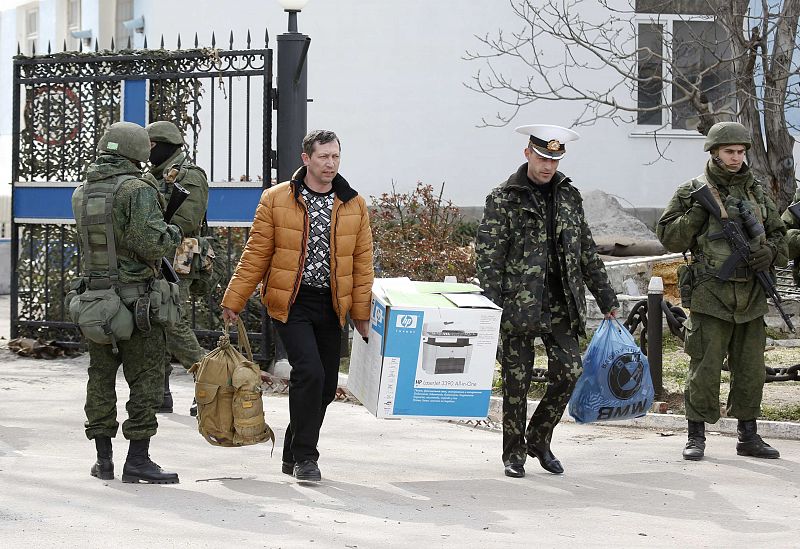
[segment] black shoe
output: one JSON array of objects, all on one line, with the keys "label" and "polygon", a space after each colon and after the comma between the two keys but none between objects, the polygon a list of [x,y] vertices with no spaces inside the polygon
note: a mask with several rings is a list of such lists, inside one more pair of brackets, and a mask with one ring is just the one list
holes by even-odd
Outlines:
[{"label": "black shoe", "polygon": [[527,452],[529,456],[537,458],[539,461],[541,466],[547,471],[554,474],[562,474],[564,470],[558,459],[554,456],[550,450],[549,444],[538,445],[529,443],[528,445]]},{"label": "black shoe", "polygon": [[189,411],[191,417],[196,417],[198,412],[196,398],[193,398],[193,401]]},{"label": "black shoe", "polygon": [[95,437],[95,442],[97,453],[97,460],[91,468],[90,472],[91,476],[104,480],[110,480],[114,478],[114,467],[112,459],[113,455],[112,450],[112,446],[110,437]]},{"label": "black shoe", "polygon": [[128,455],[123,470],[122,483],[137,483],[142,482],[156,484],[175,484],[179,483],[178,474],[164,471],[155,463],[150,459],[148,451],[150,438],[141,440],[131,440]]},{"label": "black shoe", "polygon": [[525,472],[523,464],[514,463],[510,463],[506,465],[504,472],[506,476],[514,478],[521,478],[525,476]]},{"label": "black shoe", "polygon": [[705,443],[704,422],[699,422],[688,420],[688,439],[682,454],[685,460],[699,461],[704,457]]},{"label": "black shoe", "polygon": [[293,473],[295,478],[300,481],[306,481],[317,482],[321,481],[321,473],[316,462],[312,460],[306,460],[294,465]]},{"label": "black shoe", "polygon": [[291,476],[293,476],[294,472],[295,462],[290,462],[284,461],[283,460],[281,469],[282,473]]},{"label": "black shoe", "polygon": [[740,420],[737,427],[738,439],[736,449],[738,455],[769,459],[776,459],[780,457],[779,451],[763,441],[761,437],[757,434],[757,428],[755,420],[744,421]]}]

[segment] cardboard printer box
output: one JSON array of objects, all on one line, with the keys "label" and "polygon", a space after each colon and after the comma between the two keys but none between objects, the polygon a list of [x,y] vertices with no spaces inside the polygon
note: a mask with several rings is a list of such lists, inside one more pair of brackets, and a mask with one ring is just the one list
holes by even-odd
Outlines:
[{"label": "cardboard printer box", "polygon": [[482,289],[472,284],[416,282],[406,278],[376,279],[373,288],[369,336],[367,343],[356,333],[353,340],[347,388],[370,412],[380,418],[403,417],[430,417],[454,419],[483,419],[487,417],[493,377],[501,314],[501,309],[480,293]]}]

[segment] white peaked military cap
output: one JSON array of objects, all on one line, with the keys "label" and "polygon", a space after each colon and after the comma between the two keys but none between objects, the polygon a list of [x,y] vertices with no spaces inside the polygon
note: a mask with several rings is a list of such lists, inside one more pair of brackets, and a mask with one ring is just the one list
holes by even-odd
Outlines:
[{"label": "white peaked military cap", "polygon": [[572,141],[578,140],[580,137],[578,133],[572,130],[556,125],[538,124],[530,125],[520,126],[515,129],[517,132],[529,136],[529,147],[539,155],[545,158],[559,160],[566,154],[565,143]]}]

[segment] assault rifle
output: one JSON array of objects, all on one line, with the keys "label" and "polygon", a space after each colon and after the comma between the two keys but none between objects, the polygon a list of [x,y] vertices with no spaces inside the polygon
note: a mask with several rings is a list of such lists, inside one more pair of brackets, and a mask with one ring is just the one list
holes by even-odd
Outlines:
[{"label": "assault rifle", "polygon": [[[759,238],[765,241],[765,229],[751,211],[746,208],[741,200],[737,204],[741,214],[741,221],[733,221],[721,216],[720,207],[707,184],[691,193],[692,198],[702,205],[722,226],[723,231],[709,236],[711,240],[725,238],[731,248],[732,254],[723,264],[720,268],[717,275],[721,280],[728,280],[740,264],[749,262],[751,255],[749,240]],[[789,329],[793,332],[794,327],[790,319],[781,306],[781,298],[776,289],[774,282],[767,272],[759,271],[754,274],[767,296],[771,298],[776,308]]]},{"label": "assault rifle", "polygon": [[[164,214],[164,222],[169,223],[176,212],[183,203],[188,197],[190,192],[176,182],[172,184],[174,186]],[[162,257],[161,262],[161,271],[166,281],[177,284],[179,280],[178,276],[168,258]]]}]

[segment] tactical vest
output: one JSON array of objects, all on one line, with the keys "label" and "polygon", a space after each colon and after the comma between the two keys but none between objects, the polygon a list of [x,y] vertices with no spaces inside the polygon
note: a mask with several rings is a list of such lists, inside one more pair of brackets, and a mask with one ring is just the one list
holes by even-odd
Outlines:
[{"label": "tactical vest", "polygon": [[75,217],[80,227],[80,236],[83,253],[83,272],[88,289],[102,289],[119,286],[119,272],[118,255],[134,259],[133,254],[124,248],[118,249],[114,233],[112,214],[114,199],[118,190],[124,182],[137,178],[132,175],[123,175],[85,183],[82,187],[81,205]]},{"label": "tactical vest", "polygon": [[[692,250],[696,270],[704,270],[709,274],[715,275],[732,253],[730,246],[725,238],[711,238],[712,235],[721,234],[723,229],[721,223],[713,216],[709,215],[708,222],[701,234],[697,236],[697,250]],[[753,188],[747,191],[748,199],[754,206],[754,214],[762,224],[767,215],[763,191],[760,185],[755,184]],[[725,203],[722,199],[716,186],[709,182],[705,175],[701,175],[692,181],[693,189],[698,189],[707,183],[718,205],[722,219],[725,220],[729,218]],[[739,282],[747,281],[753,278],[753,272],[746,264],[742,263],[728,280]],[[757,240],[753,240],[750,245],[758,244]]]},{"label": "tactical vest", "polygon": [[118,255],[112,218],[113,202],[117,191],[123,182],[136,177],[123,175],[94,182],[87,182],[80,189],[80,203],[75,212],[76,220],[80,227],[80,236],[83,253],[83,276],[73,282],[65,300],[65,304],[70,316],[87,339],[101,345],[111,344],[114,354],[118,352],[117,342],[130,339],[134,328],[134,318],[125,301],[125,291],[129,292],[131,301],[145,295],[147,291],[147,284],[136,284],[120,285]]}]

